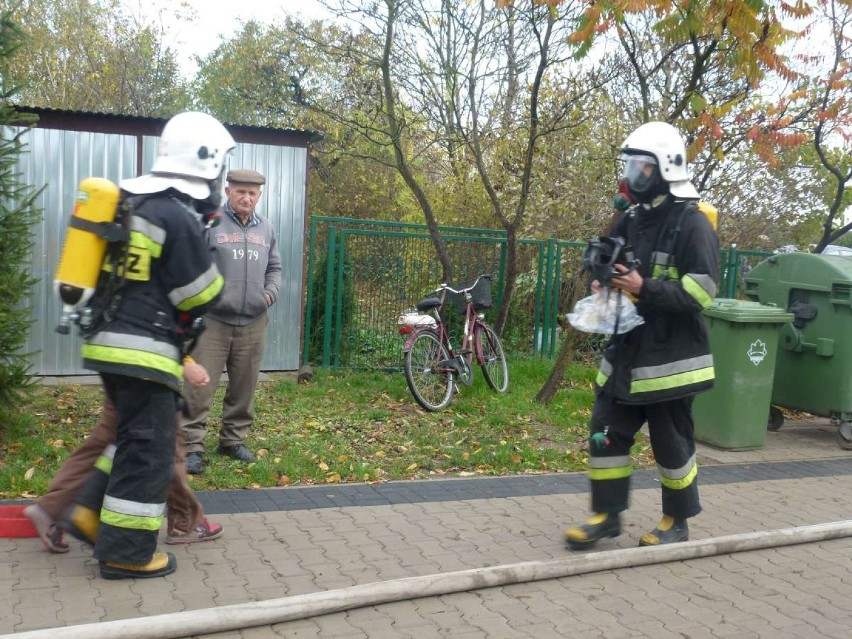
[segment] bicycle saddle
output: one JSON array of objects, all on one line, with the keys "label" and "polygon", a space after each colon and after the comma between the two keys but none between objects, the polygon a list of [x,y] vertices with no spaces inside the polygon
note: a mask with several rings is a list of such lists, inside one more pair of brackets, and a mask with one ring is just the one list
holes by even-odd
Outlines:
[{"label": "bicycle saddle", "polygon": [[437,298],[426,298],[415,304],[418,311],[424,312],[437,307],[440,306],[441,301]]}]

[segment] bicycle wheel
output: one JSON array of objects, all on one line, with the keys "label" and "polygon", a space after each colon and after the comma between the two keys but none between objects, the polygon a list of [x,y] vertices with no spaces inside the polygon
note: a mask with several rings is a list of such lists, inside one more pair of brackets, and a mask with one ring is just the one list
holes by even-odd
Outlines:
[{"label": "bicycle wheel", "polygon": [[481,356],[480,365],[487,384],[496,392],[503,393],[508,389],[509,379],[508,366],[501,340],[490,326],[480,321],[477,326],[475,334],[478,356]]},{"label": "bicycle wheel", "polygon": [[448,352],[435,333],[425,331],[416,335],[409,350],[404,353],[404,369],[407,385],[418,404],[428,411],[437,411],[444,408],[450,403],[454,390],[454,381],[452,373],[448,371],[438,373],[437,364],[442,361],[449,359]]}]

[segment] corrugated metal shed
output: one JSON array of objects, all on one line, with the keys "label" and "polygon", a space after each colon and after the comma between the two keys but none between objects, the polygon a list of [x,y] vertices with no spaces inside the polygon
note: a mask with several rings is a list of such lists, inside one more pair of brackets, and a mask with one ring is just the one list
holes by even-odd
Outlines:
[{"label": "corrugated metal shed", "polygon": [[[22,139],[28,148],[16,168],[26,182],[43,190],[37,202],[43,210],[43,222],[34,229],[32,275],[39,279],[32,296],[34,324],[24,348],[31,356],[33,374],[48,376],[74,375],[91,373],[82,368],[80,354],[81,341],[77,335],[60,335],[55,331],[61,308],[52,283],[78,183],[86,177],[101,176],[115,182],[148,172],[156,155],[158,136],[166,121],[161,119],[24,108],[18,110],[37,115],[40,119],[35,128],[25,132]],[[238,144],[229,164],[231,168],[248,167],[265,173],[267,180],[258,210],[273,223],[279,240],[282,262],[282,287],[278,303],[272,308],[262,370],[296,371],[300,366],[303,294],[303,260],[307,201],[308,147],[315,134],[300,131],[226,125]]]}]

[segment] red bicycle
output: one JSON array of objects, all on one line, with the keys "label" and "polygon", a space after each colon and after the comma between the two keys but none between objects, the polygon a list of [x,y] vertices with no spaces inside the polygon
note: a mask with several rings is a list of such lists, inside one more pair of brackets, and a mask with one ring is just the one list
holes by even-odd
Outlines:
[{"label": "red bicycle", "polygon": [[[503,393],[508,389],[509,379],[507,362],[502,343],[496,333],[484,320],[484,310],[491,307],[491,275],[478,276],[472,284],[455,289],[446,284],[441,284],[436,291],[437,295],[425,298],[416,304],[416,311],[405,312],[398,320],[400,334],[406,339],[403,351],[406,382],[417,403],[428,411],[439,411],[450,404],[459,382],[468,386],[472,385],[474,356],[488,385],[496,392]],[[458,351],[453,349],[443,318],[443,310],[448,300],[452,300],[464,317],[462,342]]]}]

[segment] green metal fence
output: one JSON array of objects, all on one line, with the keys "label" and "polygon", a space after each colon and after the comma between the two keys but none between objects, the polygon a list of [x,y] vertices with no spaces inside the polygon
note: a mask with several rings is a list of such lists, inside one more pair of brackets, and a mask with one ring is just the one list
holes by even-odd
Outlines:
[{"label": "green metal fence", "polygon": [[[403,340],[397,333],[397,318],[440,284],[441,270],[426,225],[316,216],[310,222],[303,361],[322,366],[343,366],[357,368],[396,368],[401,365]],[[552,358],[558,346],[559,326],[557,319],[569,311],[569,283],[579,275],[584,242],[521,239],[518,243],[518,278],[503,337],[508,351]],[[486,229],[444,227],[440,228],[457,277],[456,283],[470,281],[482,273],[491,273],[493,307],[486,315],[491,322],[501,301],[506,263],[505,232]],[[734,245],[720,253],[721,274],[720,297],[735,297],[746,272],[767,254],[737,250]],[[451,313],[448,320],[452,338],[457,329]]]},{"label": "green metal fence", "polygon": [[720,276],[719,297],[730,298],[735,298],[743,291],[745,278],[750,270],[760,262],[774,254],[767,252],[741,250],[737,249],[735,243],[729,248],[720,250],[720,258],[721,271]]}]

